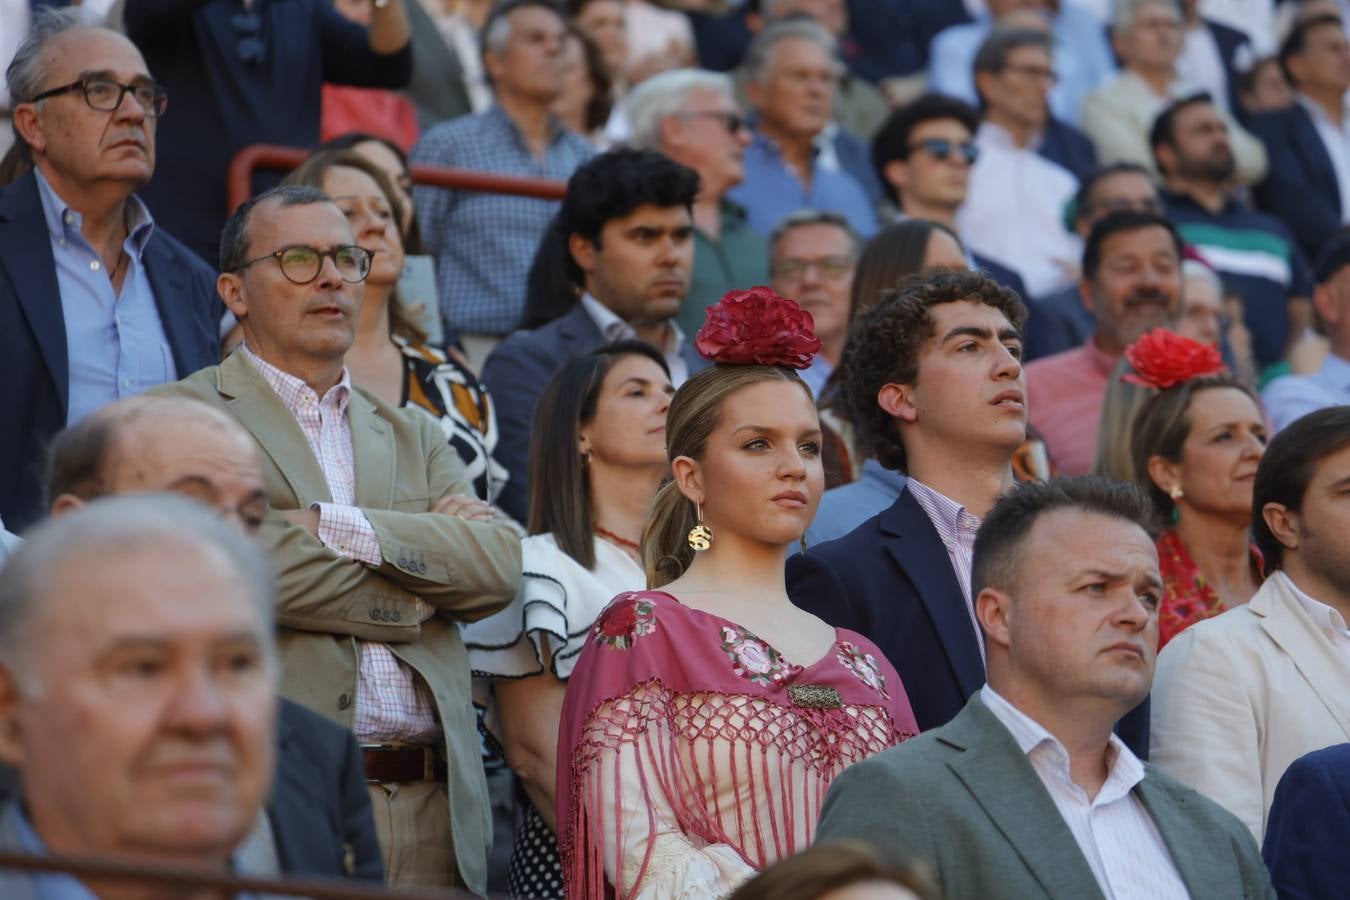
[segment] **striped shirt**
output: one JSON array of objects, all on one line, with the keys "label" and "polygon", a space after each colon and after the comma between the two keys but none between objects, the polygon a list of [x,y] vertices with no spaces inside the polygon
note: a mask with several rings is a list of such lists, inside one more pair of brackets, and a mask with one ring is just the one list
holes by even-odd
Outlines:
[{"label": "striped shirt", "polygon": [[[333,502],[310,504],[320,515],[318,539],[331,550],[375,568],[384,560],[378,536],[363,512],[355,504],[354,448],[348,410],[351,394],[350,375],[344,367],[340,382],[320,397],[308,384],[259,358],[244,345],[240,350],[296,419],[324,475]],[[358,641],[359,665],[352,732],[362,742],[401,741],[432,744],[441,734],[427,687],[382,643]],[[427,618],[434,612],[430,606],[418,600],[419,621]]]},{"label": "striped shirt", "polygon": [[1107,779],[1093,798],[1071,779],[1069,755],[1063,744],[1038,723],[1011,704],[986,683],[979,694],[986,708],[1002,723],[1025,754],[1073,836],[1107,900],[1188,898],[1189,893],[1160,833],[1134,789],[1145,777],[1144,766],[1115,734],[1110,735],[1107,751],[1109,766]]},{"label": "striped shirt", "polygon": [[975,612],[971,586],[974,542],[981,520],[967,511],[962,505],[911,477],[908,481],[908,488],[932,523],[946,549],[955,574],[962,591],[983,661],[986,657],[982,630]]}]

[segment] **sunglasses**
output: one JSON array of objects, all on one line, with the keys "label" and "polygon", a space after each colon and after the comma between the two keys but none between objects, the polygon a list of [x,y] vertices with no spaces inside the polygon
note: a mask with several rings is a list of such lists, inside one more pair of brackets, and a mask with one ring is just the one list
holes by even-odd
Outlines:
[{"label": "sunglasses", "polygon": [[959,152],[968,165],[973,165],[979,157],[979,148],[974,142],[969,140],[958,143],[944,138],[929,138],[917,142],[909,148],[910,153],[921,149],[940,161],[945,161],[951,157],[954,152]]}]

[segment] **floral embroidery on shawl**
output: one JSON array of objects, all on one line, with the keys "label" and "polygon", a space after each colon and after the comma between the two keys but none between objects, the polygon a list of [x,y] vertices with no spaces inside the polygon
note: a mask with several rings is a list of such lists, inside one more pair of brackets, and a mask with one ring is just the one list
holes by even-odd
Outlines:
[{"label": "floral embroidery on shawl", "polygon": [[[1164,586],[1163,599],[1159,609],[1159,649],[1190,625],[1226,611],[1227,607],[1192,559],[1176,531],[1169,529],[1162,534],[1156,543]],[[1264,576],[1264,563],[1259,551],[1253,546],[1250,551],[1253,570],[1259,578]]]},{"label": "floral embroidery on shawl", "polygon": [[651,633],[655,630],[655,625],[652,602],[628,593],[621,597],[602,613],[595,626],[594,635],[597,642],[617,650],[624,651],[630,649],[638,638]]},{"label": "floral embroidery on shawl", "polygon": [[722,647],[730,659],[734,673],[756,684],[767,686],[783,680],[793,667],[783,659],[779,652],[743,629],[723,626],[721,630],[722,636]]},{"label": "floral embroidery on shawl", "polygon": [[885,699],[891,699],[885,687],[885,678],[875,657],[853,644],[845,641],[838,641],[838,659],[840,663],[866,685],[876,691]]}]

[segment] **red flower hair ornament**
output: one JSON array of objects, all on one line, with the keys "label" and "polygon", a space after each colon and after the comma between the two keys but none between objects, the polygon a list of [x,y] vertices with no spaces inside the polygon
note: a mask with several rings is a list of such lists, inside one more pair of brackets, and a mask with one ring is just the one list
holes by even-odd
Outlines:
[{"label": "red flower hair ornament", "polygon": [[1156,328],[1141,337],[1125,350],[1125,356],[1136,372],[1124,374],[1121,380],[1134,384],[1164,390],[1178,385],[1197,377],[1218,374],[1226,369],[1217,348],[1180,335],[1163,328]]},{"label": "red flower hair ornament", "polygon": [[767,365],[801,370],[809,367],[822,344],[814,334],[812,316],[794,302],[762,285],[747,290],[727,292],[714,306],[708,308],[704,325],[698,331],[694,344],[699,353],[713,363]]}]

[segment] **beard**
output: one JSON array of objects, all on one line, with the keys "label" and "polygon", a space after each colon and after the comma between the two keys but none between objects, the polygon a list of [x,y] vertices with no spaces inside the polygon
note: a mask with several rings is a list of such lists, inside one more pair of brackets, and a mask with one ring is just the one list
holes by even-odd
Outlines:
[{"label": "beard", "polygon": [[1236,160],[1229,148],[1222,148],[1213,152],[1206,157],[1190,158],[1183,157],[1178,162],[1178,173],[1186,179],[1214,183],[1225,183],[1231,180],[1236,172]]}]

